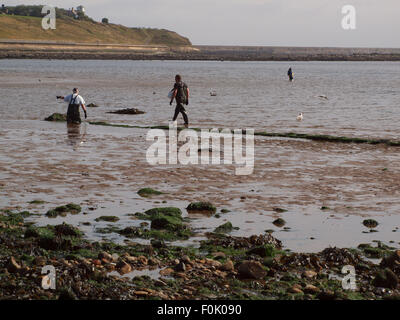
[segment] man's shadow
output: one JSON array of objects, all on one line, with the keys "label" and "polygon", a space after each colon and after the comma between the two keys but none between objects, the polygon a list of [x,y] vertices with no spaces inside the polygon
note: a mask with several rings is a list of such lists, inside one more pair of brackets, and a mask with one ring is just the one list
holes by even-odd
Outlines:
[{"label": "man's shadow", "polygon": [[80,124],[68,123],[67,124],[67,128],[68,144],[72,146],[73,150],[77,150],[81,144],[83,144],[86,140],[86,124],[85,126],[84,124],[82,129]]}]

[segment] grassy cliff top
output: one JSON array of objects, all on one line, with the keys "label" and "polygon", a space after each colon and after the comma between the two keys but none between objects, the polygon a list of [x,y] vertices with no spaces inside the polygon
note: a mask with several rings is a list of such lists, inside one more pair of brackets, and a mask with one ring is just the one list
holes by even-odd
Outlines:
[{"label": "grassy cliff top", "polygon": [[134,28],[109,23],[105,24],[89,19],[78,20],[64,15],[57,17],[55,30],[43,30],[41,24],[42,17],[10,15],[0,14],[0,39],[15,40],[65,41],[83,43],[103,43],[118,44],[145,45],[155,45],[182,46],[191,45],[190,40],[174,32],[162,29]]}]

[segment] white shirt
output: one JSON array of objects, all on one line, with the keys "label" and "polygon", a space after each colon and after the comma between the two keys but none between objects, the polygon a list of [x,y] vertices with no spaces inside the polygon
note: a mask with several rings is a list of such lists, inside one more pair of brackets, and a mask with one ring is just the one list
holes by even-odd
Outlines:
[{"label": "white shirt", "polygon": [[75,103],[75,104],[82,105],[80,104],[85,104],[85,100],[79,95],[75,94],[71,94],[67,96],[64,99],[64,101],[70,103],[72,99],[73,100],[76,96]]}]

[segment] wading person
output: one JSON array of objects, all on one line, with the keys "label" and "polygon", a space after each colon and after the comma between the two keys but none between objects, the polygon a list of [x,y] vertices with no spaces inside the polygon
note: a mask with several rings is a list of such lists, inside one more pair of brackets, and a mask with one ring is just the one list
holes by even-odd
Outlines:
[{"label": "wading person", "polygon": [[63,96],[57,96],[57,99],[63,99],[64,101],[69,103],[68,107],[67,116],[67,123],[72,123],[79,124],[81,123],[81,119],[80,115],[79,108],[82,107],[85,117],[85,120],[87,117],[87,113],[84,99],[79,95],[79,91],[78,88],[74,88],[73,93],[65,97]]},{"label": "wading person", "polygon": [[188,105],[189,103],[189,89],[186,84],[182,82],[182,78],[180,75],[176,75],[175,80],[172,97],[170,103],[171,106],[175,98],[176,102],[176,106],[175,111],[173,118],[174,123],[175,122],[180,112],[182,115],[185,123],[185,127],[188,127],[189,122],[188,121],[188,117],[185,110],[184,105]]},{"label": "wading person", "polygon": [[292,68],[290,67],[287,73],[288,77],[289,77],[289,81],[293,81],[294,77],[293,76]]}]

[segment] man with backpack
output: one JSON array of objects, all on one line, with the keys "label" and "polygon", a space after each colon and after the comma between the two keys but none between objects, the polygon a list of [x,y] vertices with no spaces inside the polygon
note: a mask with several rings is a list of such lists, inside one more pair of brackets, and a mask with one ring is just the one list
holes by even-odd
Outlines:
[{"label": "man with backpack", "polygon": [[189,103],[189,90],[187,86],[183,81],[182,83],[182,78],[180,75],[176,75],[175,80],[172,97],[170,103],[171,106],[175,98],[177,104],[175,110],[174,116],[173,117],[173,121],[177,121],[176,120],[178,116],[180,112],[181,113],[184,119],[185,125],[185,127],[188,127],[188,117],[185,110],[184,105],[188,105]]}]

